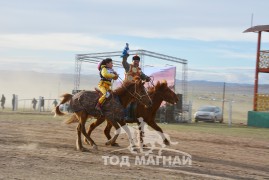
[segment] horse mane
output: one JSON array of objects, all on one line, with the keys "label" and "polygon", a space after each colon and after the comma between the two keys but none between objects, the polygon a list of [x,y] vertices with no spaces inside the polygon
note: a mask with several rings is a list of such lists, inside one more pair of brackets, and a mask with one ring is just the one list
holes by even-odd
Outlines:
[{"label": "horse mane", "polygon": [[136,76],[135,78],[134,76],[134,81],[123,81],[122,85],[113,91],[114,94],[116,95],[120,95],[125,92],[126,92],[126,88],[127,90],[130,86],[135,84],[136,82],[141,80],[140,77]]},{"label": "horse mane", "polygon": [[132,84],[133,84],[135,83],[131,81],[125,82],[127,81],[123,82],[121,86],[114,90],[113,93],[116,95],[120,95],[125,92],[128,87]]},{"label": "horse mane", "polygon": [[165,80],[160,81],[162,82],[158,81],[157,81],[156,85],[154,87],[150,87],[148,90],[149,95],[151,95],[156,92],[160,89],[167,87],[167,81]]}]

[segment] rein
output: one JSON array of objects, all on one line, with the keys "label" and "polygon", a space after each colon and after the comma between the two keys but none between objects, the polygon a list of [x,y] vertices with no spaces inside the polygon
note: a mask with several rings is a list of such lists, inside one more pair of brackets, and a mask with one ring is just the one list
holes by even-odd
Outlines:
[{"label": "rein", "polygon": [[147,106],[142,100],[143,97],[146,96],[148,97],[151,102],[152,102],[152,101],[149,95],[148,94],[148,93],[145,88],[146,87],[143,87],[146,93],[145,95],[140,95],[138,92],[137,94],[136,85],[135,83],[135,92],[133,93],[132,94],[124,84],[123,82],[122,84],[123,81],[120,77],[118,78],[122,81],[120,81],[122,85],[132,97],[138,100],[138,102],[139,102],[144,105]]}]

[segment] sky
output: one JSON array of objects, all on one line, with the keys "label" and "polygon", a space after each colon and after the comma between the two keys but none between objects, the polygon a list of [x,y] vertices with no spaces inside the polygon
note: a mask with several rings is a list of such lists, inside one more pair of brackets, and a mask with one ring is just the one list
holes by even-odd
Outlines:
[{"label": "sky", "polygon": [[[74,73],[76,54],[116,51],[121,51],[127,41],[130,45],[130,49],[143,49],[188,60],[188,80],[203,80],[232,83],[254,83],[254,73],[257,44],[257,33],[242,33],[251,26],[251,21],[253,26],[269,24],[269,0],[181,0],[112,0],[22,0],[0,1],[0,70],[15,71],[19,70],[50,73]],[[263,33],[262,50],[269,50],[269,33]],[[269,83],[268,75],[263,74],[260,79],[260,83]],[[89,66],[96,68],[95,65],[85,65],[84,72],[91,73]],[[253,13],[253,21],[250,20]]]}]

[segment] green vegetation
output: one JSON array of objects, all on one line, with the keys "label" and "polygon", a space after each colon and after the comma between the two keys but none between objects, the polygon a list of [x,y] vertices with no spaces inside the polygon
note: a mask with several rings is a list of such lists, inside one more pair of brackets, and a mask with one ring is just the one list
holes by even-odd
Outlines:
[{"label": "green vegetation", "polygon": [[191,132],[198,133],[217,134],[217,135],[232,136],[243,137],[250,138],[265,139],[269,140],[269,129],[267,128],[260,128],[250,127],[243,125],[236,125],[228,126],[228,124],[210,123],[202,122],[198,122],[200,123],[195,123],[175,124],[158,124],[164,129],[175,130],[175,131],[187,133]]}]

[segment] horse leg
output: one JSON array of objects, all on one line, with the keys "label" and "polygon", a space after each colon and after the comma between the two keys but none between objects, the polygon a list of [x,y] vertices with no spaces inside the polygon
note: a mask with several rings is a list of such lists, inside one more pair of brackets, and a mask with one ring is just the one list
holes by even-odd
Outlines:
[{"label": "horse leg", "polygon": [[147,147],[146,146],[144,143],[143,136],[144,138],[144,133],[145,133],[143,128],[142,130],[141,123],[142,122],[137,122],[139,129],[139,141],[140,139],[139,144],[141,150],[143,147]]},{"label": "horse leg", "polygon": [[129,128],[124,121],[120,121],[119,123],[123,129],[124,129],[127,134],[129,142],[131,146],[131,147],[135,147],[134,138],[134,133],[133,136]]},{"label": "horse leg", "polygon": [[79,123],[77,127],[77,136],[76,145],[76,149],[80,151],[84,151],[85,150],[82,145],[81,138],[81,124]]},{"label": "horse leg", "polygon": [[110,121],[107,121],[107,124],[104,130],[104,133],[108,140],[111,139],[110,130],[111,132],[112,125]]},{"label": "horse leg", "polygon": [[[104,133],[108,140],[112,139],[111,138],[110,131],[111,133],[112,123],[109,121],[107,121],[107,124],[104,130]],[[118,145],[120,144],[116,143],[116,139],[114,143],[111,143],[111,146],[120,146]]]},{"label": "horse leg", "polygon": [[121,130],[120,131],[120,127],[119,124],[115,121],[113,121],[109,120],[109,121],[116,130],[116,132],[114,136],[105,143],[106,145],[110,145],[115,143],[116,140],[119,135]]},{"label": "horse leg", "polygon": [[[80,126],[80,130],[82,133],[91,144],[93,144],[93,148],[96,149],[97,149],[97,145],[95,143],[91,138],[86,132],[85,126],[86,120],[87,122],[88,115],[85,111],[81,111],[77,113],[76,112],[77,118],[78,116]],[[81,138],[80,138],[79,142],[81,143],[81,147],[82,147]]]},{"label": "horse leg", "polygon": [[151,126],[154,130],[156,130],[158,133],[162,138],[165,145],[169,146],[170,144],[170,143],[164,135],[164,134],[161,128],[157,125],[155,121],[149,121],[152,122],[147,125]]},{"label": "horse leg", "polygon": [[[90,125],[87,132],[88,136],[90,137],[93,130],[105,121],[105,118],[103,117],[99,117],[101,118],[97,118],[97,120]],[[84,137],[84,142],[87,144],[91,144],[92,147],[94,145],[88,141],[86,137]]]}]

